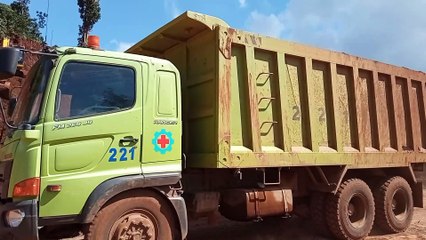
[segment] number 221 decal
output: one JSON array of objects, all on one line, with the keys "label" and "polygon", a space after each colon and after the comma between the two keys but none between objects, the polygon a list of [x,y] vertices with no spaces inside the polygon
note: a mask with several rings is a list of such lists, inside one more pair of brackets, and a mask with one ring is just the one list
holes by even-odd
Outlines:
[{"label": "number 221 decal", "polygon": [[130,148],[130,149],[122,147],[123,148],[113,148],[109,149],[109,153],[111,153],[111,154],[108,161],[111,162],[116,162],[117,160],[122,161],[127,161],[130,157],[130,160],[134,160],[135,154],[135,147]]}]

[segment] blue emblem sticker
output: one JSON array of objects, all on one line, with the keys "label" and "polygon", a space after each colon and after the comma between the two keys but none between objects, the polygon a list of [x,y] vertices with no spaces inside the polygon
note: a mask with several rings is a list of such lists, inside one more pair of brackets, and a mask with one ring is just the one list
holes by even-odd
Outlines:
[{"label": "blue emblem sticker", "polygon": [[152,144],[154,145],[154,149],[156,152],[160,152],[161,154],[165,154],[168,152],[172,151],[172,145],[174,144],[174,140],[172,136],[172,133],[163,129],[161,131],[155,132],[154,137],[152,140]]}]

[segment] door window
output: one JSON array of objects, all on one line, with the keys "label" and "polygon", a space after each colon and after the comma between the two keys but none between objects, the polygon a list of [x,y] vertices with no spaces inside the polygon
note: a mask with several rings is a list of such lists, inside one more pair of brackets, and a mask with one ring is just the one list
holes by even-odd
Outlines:
[{"label": "door window", "polygon": [[96,115],[124,110],[132,107],[135,102],[135,72],[132,68],[100,64],[76,62],[70,62],[65,65],[62,74],[57,93],[56,111],[55,120],[61,120]]},{"label": "door window", "polygon": [[172,117],[177,118],[177,81],[175,73],[171,72],[162,71],[158,71],[157,74],[158,75],[157,82],[157,114],[156,112],[157,117]]}]

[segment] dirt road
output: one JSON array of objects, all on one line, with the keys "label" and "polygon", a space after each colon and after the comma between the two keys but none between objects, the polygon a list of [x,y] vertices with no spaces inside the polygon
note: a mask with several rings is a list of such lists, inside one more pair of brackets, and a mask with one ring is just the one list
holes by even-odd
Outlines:
[{"label": "dirt road", "polygon": [[[297,239],[310,240],[326,240],[327,238],[320,237],[313,232],[312,226],[309,221],[294,217],[295,218],[262,222],[258,223],[239,223],[231,222],[221,219],[219,225],[209,227],[208,225],[200,223],[196,226],[192,226],[191,230],[188,237],[188,240],[234,240],[238,239],[251,240],[293,240]],[[406,232],[398,234],[386,235],[375,230],[370,235],[369,240],[424,239],[426,240],[426,208],[416,208],[411,226]],[[426,204],[426,192],[424,195],[424,201]]]},{"label": "dirt road", "polygon": [[[214,226],[209,226],[206,222],[200,221],[195,223],[191,223],[188,240],[236,240],[240,239],[249,240],[295,240],[299,239],[308,240],[328,240],[326,238],[316,235],[310,222],[294,216],[293,218],[272,220],[255,223],[254,222],[244,223],[233,222],[220,218],[218,223]],[[386,235],[374,230],[368,240],[383,240],[426,239],[426,208],[416,208],[411,226],[406,232],[398,234]],[[71,238],[67,238],[67,240],[83,240],[82,236]],[[426,191],[423,198],[426,204]]]}]

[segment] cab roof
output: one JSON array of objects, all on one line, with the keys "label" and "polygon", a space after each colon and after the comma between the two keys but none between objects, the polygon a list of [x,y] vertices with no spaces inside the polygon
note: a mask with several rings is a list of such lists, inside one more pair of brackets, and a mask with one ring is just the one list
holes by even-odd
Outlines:
[{"label": "cab roof", "polygon": [[98,50],[89,48],[79,47],[57,47],[56,50],[58,54],[78,54],[94,56],[113,58],[118,59],[135,61],[151,63],[163,65],[173,65],[170,61],[146,56],[135,54],[112,51],[110,51]]}]

